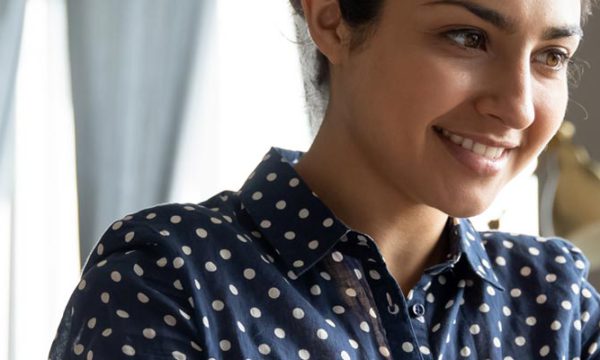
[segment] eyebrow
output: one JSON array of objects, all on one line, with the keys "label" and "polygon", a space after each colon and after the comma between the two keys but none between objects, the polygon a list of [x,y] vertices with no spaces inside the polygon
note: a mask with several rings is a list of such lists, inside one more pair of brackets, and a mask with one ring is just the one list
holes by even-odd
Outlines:
[{"label": "eyebrow", "polygon": [[[518,26],[515,20],[512,19],[493,9],[480,5],[468,0],[435,0],[424,4],[425,5],[438,5],[440,4],[458,6],[462,7],[483,20],[491,24],[505,32],[510,34],[515,33]],[[578,25],[567,25],[569,26],[549,27],[543,33],[542,40],[551,40],[575,36],[582,38],[583,36],[583,29]]]}]

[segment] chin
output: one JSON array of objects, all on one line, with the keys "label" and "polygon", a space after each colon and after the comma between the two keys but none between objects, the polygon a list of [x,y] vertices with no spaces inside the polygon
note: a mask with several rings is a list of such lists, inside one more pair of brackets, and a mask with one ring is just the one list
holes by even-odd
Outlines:
[{"label": "chin", "polygon": [[461,218],[467,218],[479,215],[489,208],[495,198],[488,199],[484,196],[473,196],[463,195],[450,200],[445,204],[438,204],[440,205],[435,207],[439,210],[452,217]]}]

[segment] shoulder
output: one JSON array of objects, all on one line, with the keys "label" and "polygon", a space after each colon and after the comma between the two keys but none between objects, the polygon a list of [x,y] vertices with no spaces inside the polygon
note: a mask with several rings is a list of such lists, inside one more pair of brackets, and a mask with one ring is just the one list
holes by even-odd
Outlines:
[{"label": "shoulder", "polygon": [[522,277],[535,276],[550,284],[560,278],[564,280],[568,279],[575,281],[587,278],[589,270],[589,261],[579,248],[569,241],[559,237],[544,237],[495,231],[479,232],[485,248],[498,276],[505,272],[508,277],[512,273],[520,273]]},{"label": "shoulder", "polygon": [[141,210],[117,220],[110,224],[88,257],[84,271],[93,266],[119,254],[134,252],[150,254],[154,257],[158,255],[172,259],[178,256],[188,256],[195,252],[196,254],[208,252],[229,242],[249,242],[251,237],[247,234],[240,218],[241,207],[236,193],[227,191],[220,193],[204,202],[198,204],[186,203],[175,203],[163,204]]}]

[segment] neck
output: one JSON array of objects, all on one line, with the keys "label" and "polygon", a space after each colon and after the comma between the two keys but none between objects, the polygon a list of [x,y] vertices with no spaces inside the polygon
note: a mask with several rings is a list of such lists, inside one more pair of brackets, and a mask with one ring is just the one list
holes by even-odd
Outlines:
[{"label": "neck", "polygon": [[[327,128],[327,121],[309,150],[294,168],[307,184],[334,213],[346,225],[373,238],[386,261],[388,268],[405,292],[414,286],[420,277],[424,269],[439,262],[446,253],[447,247],[441,236],[443,232],[448,216],[437,209],[418,203],[405,194],[379,174],[355,146],[343,140],[348,138],[336,130]],[[328,136],[331,132],[336,136]]]}]

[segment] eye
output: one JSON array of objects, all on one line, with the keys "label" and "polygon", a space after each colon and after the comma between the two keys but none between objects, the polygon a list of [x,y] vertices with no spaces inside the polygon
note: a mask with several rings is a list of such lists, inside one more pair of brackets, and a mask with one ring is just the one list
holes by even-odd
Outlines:
[{"label": "eye", "polygon": [[444,36],[450,39],[456,45],[462,48],[469,49],[475,49],[486,50],[486,41],[487,39],[485,33],[478,30],[472,29],[458,29],[456,30],[452,30],[445,33],[444,32]]},{"label": "eye", "polygon": [[558,71],[564,68],[570,61],[570,57],[568,53],[564,51],[557,49],[550,49],[539,54],[535,56],[536,61],[549,68],[554,71]]}]

